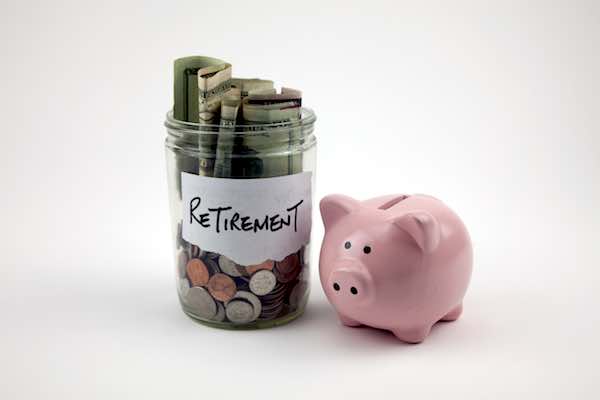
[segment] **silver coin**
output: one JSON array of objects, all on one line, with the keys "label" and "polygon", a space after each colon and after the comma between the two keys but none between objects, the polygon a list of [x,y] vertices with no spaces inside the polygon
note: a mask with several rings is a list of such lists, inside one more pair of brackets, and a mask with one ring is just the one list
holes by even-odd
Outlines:
[{"label": "silver coin", "polygon": [[250,292],[244,291],[237,291],[233,298],[230,302],[236,299],[242,299],[246,300],[251,303],[254,309],[254,315],[252,321],[258,318],[262,310],[262,306],[259,298]]},{"label": "silver coin", "polygon": [[225,256],[221,255],[218,260],[218,264],[222,272],[230,276],[235,277],[239,277],[242,275],[241,274],[238,269],[236,263]]},{"label": "silver coin", "polygon": [[259,296],[263,296],[268,294],[275,288],[277,281],[275,275],[271,271],[267,270],[259,270],[253,274],[250,280],[249,285],[251,291],[255,294]]},{"label": "silver coin", "polygon": [[226,316],[232,323],[236,323],[241,324],[250,322],[254,320],[254,309],[251,303],[243,299],[235,299],[228,302],[226,308]]},{"label": "silver coin", "polygon": [[216,302],[217,306],[217,311],[214,317],[213,318],[214,321],[221,322],[225,320],[226,312],[225,313],[225,308],[221,302]]},{"label": "silver coin", "polygon": [[190,287],[189,281],[185,278],[181,278],[179,279],[178,280],[178,290],[181,296],[185,298],[188,294]]},{"label": "silver coin", "polygon": [[189,258],[186,251],[184,250],[179,250],[177,256],[177,267],[178,277],[181,278],[185,278],[186,274],[186,267],[187,263],[189,260]]},{"label": "silver coin", "polygon": [[211,319],[214,317],[217,311],[217,305],[213,298],[212,298],[207,290],[201,287],[195,287],[190,288],[184,300],[190,308],[192,312],[200,317]]}]

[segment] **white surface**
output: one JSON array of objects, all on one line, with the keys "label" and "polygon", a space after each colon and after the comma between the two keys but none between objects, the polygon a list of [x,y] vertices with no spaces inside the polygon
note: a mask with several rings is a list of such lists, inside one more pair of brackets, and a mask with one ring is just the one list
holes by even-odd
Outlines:
[{"label": "white surface", "polygon": [[[2,265],[0,279],[0,399],[130,398],[301,398],[460,398],[598,398],[600,352],[599,191],[600,167],[599,7],[597,2],[450,2],[409,4],[402,2],[191,2],[187,3],[59,2],[3,2],[0,6],[0,107],[2,111],[1,218]],[[306,103],[316,110],[319,145],[317,197],[340,191],[361,198],[392,192],[427,192],[442,198],[461,215],[472,233],[475,249],[475,270],[462,319],[436,327],[423,345],[405,346],[385,332],[340,327],[316,280],[305,317],[277,330],[230,332],[204,328],[186,318],[177,305],[169,236],[162,121],[171,103],[171,62],[175,57],[197,53],[228,59],[242,76],[261,77],[304,90]],[[322,233],[321,222],[315,218],[314,266]]]},{"label": "white surface", "polygon": [[[311,171],[286,176],[258,179],[228,179],[208,177],[185,173],[181,174],[182,205],[178,207],[182,213],[182,237],[189,242],[200,246],[203,250],[219,253],[242,265],[255,265],[270,259],[280,261],[309,243],[311,231]],[[264,229],[252,230],[240,230],[244,225],[255,226],[255,222]],[[236,224],[238,230],[231,229],[231,223],[236,213],[240,216]],[[221,210],[229,206],[230,210]],[[246,224],[242,223],[245,217]],[[190,218],[191,213],[195,218]]]}]

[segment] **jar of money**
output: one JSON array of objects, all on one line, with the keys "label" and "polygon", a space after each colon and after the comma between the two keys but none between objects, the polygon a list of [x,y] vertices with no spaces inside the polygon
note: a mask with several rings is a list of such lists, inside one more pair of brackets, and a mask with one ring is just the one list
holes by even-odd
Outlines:
[{"label": "jar of money", "polygon": [[[316,140],[313,132],[316,116],[311,110],[299,106],[299,93],[284,89],[282,93],[264,92],[255,96],[234,90],[234,96],[222,96],[217,111],[204,110],[197,121],[183,121],[178,108],[190,106],[178,104],[176,96],[174,111],[168,113],[165,124],[167,129],[166,150],[169,190],[178,296],[184,312],[204,324],[222,328],[242,329],[270,327],[288,322],[302,314],[308,297],[312,199],[316,150]],[[228,76],[227,93],[236,86],[255,86],[257,80],[233,80]],[[202,68],[194,72],[201,81]],[[203,92],[198,93],[201,109]]]}]

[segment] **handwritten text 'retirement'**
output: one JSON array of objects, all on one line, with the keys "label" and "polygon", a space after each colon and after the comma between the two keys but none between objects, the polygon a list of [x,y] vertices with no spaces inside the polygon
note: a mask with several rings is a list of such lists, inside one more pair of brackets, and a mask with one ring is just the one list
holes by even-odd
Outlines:
[{"label": "handwritten text 'retirement'", "polygon": [[297,230],[297,220],[298,210],[304,200],[300,200],[299,202],[288,208],[283,212],[269,214],[262,216],[245,216],[234,210],[229,206],[208,208],[203,212],[199,210],[201,202],[201,197],[195,197],[190,200],[190,226],[197,222],[202,228],[214,229],[217,234],[223,231],[243,231],[248,232],[269,231],[274,232],[287,227],[293,227],[295,233]]}]

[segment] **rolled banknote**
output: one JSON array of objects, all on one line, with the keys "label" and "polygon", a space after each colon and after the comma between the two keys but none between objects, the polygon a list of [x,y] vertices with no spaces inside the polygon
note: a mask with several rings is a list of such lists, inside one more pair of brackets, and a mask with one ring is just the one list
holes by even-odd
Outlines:
[{"label": "rolled banknote", "polygon": [[[199,123],[208,125],[218,123],[218,113],[221,106],[221,101],[231,88],[231,64],[224,63],[219,65],[212,65],[197,71],[198,101],[198,115]],[[199,134],[199,153],[200,151],[198,174],[204,176],[213,176],[216,153],[217,138],[214,132],[209,131],[204,134]]]},{"label": "rolled banknote", "polygon": [[217,143],[214,176],[217,177],[232,177],[232,158],[234,150],[234,138],[236,122],[238,115],[238,111],[241,105],[241,93],[240,89],[231,89],[227,95],[223,99],[221,103],[220,122],[220,126]]},{"label": "rolled banknote", "polygon": [[[180,121],[191,122],[197,123],[199,121],[198,114],[198,71],[204,71],[208,67],[226,64],[225,61],[215,58],[200,56],[193,56],[176,59],[174,62],[174,95],[173,118]],[[174,181],[177,194],[181,199],[181,172],[198,173],[201,160],[196,156],[181,152],[175,154]],[[190,136],[189,140],[198,140],[197,138]]]},{"label": "rolled banknote", "polygon": [[199,87],[198,82],[198,71],[206,71],[206,68],[228,64],[225,61],[215,58],[200,56],[192,56],[176,59],[174,62],[174,97],[173,116],[176,120],[191,122],[198,122],[198,99],[199,101],[198,91]]},{"label": "rolled banknote", "polygon": [[252,93],[273,92],[275,91],[273,81],[269,80],[264,80],[255,78],[251,79],[237,78],[233,78],[231,82],[231,87],[234,88],[240,89],[242,99]]},{"label": "rolled banknote", "polygon": [[226,63],[219,65],[206,67],[198,71],[198,101],[199,123],[212,124],[217,122],[215,117],[219,109],[222,98],[228,93],[231,88],[231,78],[232,68],[231,64]]},{"label": "rolled banknote", "polygon": [[[259,134],[248,133],[244,138],[244,144],[250,149],[254,150],[261,161],[261,170],[253,172],[260,174],[260,177],[269,177],[285,175],[301,172],[302,168],[302,161],[301,154],[294,154],[291,150],[301,132],[299,127],[285,127],[285,123],[297,121],[301,118],[301,107],[302,99],[300,91],[288,88],[282,88],[281,93],[251,94],[243,100],[242,109],[243,117],[247,124],[253,124],[258,129],[267,130]],[[260,153],[268,152],[275,155],[277,149],[283,155],[264,157],[260,157]],[[280,126],[260,127],[267,124],[281,124]]]}]

